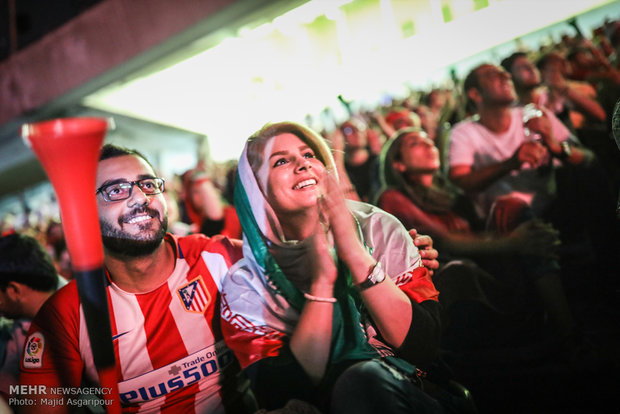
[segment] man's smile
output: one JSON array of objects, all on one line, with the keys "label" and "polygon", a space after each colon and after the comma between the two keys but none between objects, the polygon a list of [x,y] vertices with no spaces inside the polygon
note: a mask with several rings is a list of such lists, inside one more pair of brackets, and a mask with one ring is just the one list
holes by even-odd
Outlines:
[{"label": "man's smile", "polygon": [[146,214],[142,214],[140,215],[134,216],[134,217],[126,221],[126,223],[133,224],[146,221],[151,219],[152,218],[150,215]]},{"label": "man's smile", "polygon": [[155,210],[148,207],[142,207],[134,210],[127,214],[122,215],[119,219],[119,223],[122,227],[123,224],[141,224],[147,222],[152,219],[156,219],[159,218],[159,213]]}]

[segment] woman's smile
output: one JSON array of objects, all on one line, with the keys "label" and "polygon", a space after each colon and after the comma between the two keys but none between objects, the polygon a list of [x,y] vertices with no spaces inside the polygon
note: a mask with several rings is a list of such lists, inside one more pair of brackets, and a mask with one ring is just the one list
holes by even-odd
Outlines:
[{"label": "woman's smile", "polygon": [[316,207],[321,178],[325,171],[325,166],[315,155],[314,151],[298,137],[290,133],[283,133],[272,138],[273,143],[264,158],[270,160],[270,167],[268,172],[266,196],[269,203],[276,212],[287,214],[303,211]]},{"label": "woman's smile", "polygon": [[313,187],[317,185],[317,180],[313,178],[309,179],[306,179],[298,183],[294,186],[293,185],[293,190],[301,190],[305,189],[309,187]]}]

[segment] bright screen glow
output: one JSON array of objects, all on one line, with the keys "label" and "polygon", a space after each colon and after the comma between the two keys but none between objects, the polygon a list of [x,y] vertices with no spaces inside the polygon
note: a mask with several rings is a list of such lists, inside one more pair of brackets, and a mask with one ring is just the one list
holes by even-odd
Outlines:
[{"label": "bright screen glow", "polygon": [[364,0],[348,1],[314,0],[259,27],[242,29],[237,36],[228,38],[216,46],[156,73],[125,83],[111,85],[86,98],[83,104],[95,108],[179,127],[208,136],[211,146],[211,155],[215,162],[238,158],[246,138],[255,130],[270,121],[288,120],[303,121],[308,113],[317,116],[327,106],[333,107],[337,118],[343,109],[336,99],[338,94],[363,106],[375,106],[387,96],[400,96],[407,93],[407,87],[444,83],[448,77],[447,66],[454,66],[461,76],[476,63],[468,61],[470,57],[523,35],[599,6],[618,1],[586,0],[543,1],[539,0]]}]

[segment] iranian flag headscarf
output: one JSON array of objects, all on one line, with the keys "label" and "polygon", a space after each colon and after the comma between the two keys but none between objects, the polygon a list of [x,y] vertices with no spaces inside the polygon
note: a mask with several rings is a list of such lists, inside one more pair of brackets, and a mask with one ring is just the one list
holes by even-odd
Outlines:
[{"label": "iranian flag headscarf", "polygon": [[[274,136],[286,133],[294,134],[304,142],[313,150],[315,155],[325,166],[329,173],[336,174],[334,161],[329,148],[322,137],[302,125],[290,122],[283,122],[267,125],[251,137],[246,144],[239,162],[235,184],[234,201],[243,230],[244,250],[245,259],[253,261],[262,272],[261,277],[266,289],[273,289],[285,299],[291,307],[301,312],[305,302],[303,294],[303,279],[309,281],[312,277],[301,264],[312,244],[305,241],[291,241],[285,239],[277,217],[267,200],[263,189],[267,189],[267,181],[269,164],[264,162],[270,154]],[[343,263],[339,262],[335,254],[333,259],[337,262],[338,274],[334,295],[338,301],[334,305],[332,333],[331,363],[347,360],[366,359],[378,356],[377,351],[368,343],[361,321],[362,303],[357,290],[352,285],[350,272]]]}]

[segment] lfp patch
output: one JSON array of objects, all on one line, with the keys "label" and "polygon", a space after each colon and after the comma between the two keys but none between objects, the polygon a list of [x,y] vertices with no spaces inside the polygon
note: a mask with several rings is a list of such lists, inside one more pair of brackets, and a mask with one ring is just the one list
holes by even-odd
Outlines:
[{"label": "lfp patch", "polygon": [[209,293],[204,284],[202,277],[199,276],[177,290],[178,294],[185,309],[190,312],[200,313],[204,313],[211,298]]},{"label": "lfp patch", "polygon": [[23,364],[24,368],[41,368],[42,366],[44,349],[45,347],[45,340],[44,335],[40,332],[35,332],[29,336],[26,342],[25,350],[23,360]]}]

